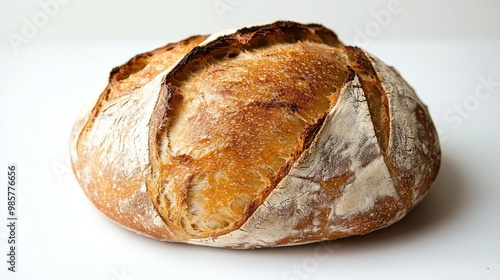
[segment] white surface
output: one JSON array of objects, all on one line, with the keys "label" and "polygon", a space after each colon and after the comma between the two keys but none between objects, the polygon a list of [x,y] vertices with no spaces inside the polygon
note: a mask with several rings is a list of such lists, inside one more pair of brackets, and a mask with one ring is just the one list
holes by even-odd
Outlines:
[{"label": "white surface", "polygon": [[[378,39],[411,39],[448,38],[459,39],[500,37],[498,14],[500,2],[495,0],[439,0],[366,0],[362,1],[334,0],[193,0],[186,1],[158,0],[26,0],[20,1],[0,0],[0,34],[21,33],[25,24],[25,19],[33,23],[35,17],[39,24],[33,38],[29,38],[29,44],[44,42],[56,42],[135,41],[175,39],[180,40],[188,34],[211,33],[219,30],[282,19],[288,19],[303,22],[316,22],[328,24],[345,40],[354,40],[360,30],[372,29]],[[377,27],[369,25],[378,18],[383,26],[377,33]],[[46,10],[51,11],[45,23],[40,13]],[[8,36],[0,36],[0,44],[9,44]],[[394,13],[383,13],[391,7]],[[55,3],[62,4],[52,5],[42,3]]]},{"label": "white surface", "polygon": [[[391,227],[360,237],[355,237],[327,243],[285,248],[238,251],[159,242],[130,232],[111,222],[95,209],[80,190],[69,168],[67,147],[70,130],[76,115],[84,103],[103,90],[110,69],[124,62],[136,53],[146,51],[194,33],[215,32],[199,21],[200,32],[179,26],[176,34],[159,37],[145,37],[149,41],[128,39],[125,32],[116,40],[129,41],[120,43],[102,42],[96,34],[92,43],[66,35],[53,38],[43,32],[55,27],[47,26],[17,52],[7,43],[0,47],[0,206],[0,260],[6,260],[6,166],[15,162],[19,168],[18,191],[18,273],[8,272],[6,261],[0,261],[0,279],[70,279],[137,280],[158,278],[163,279],[350,279],[500,279],[500,225],[498,215],[500,208],[500,182],[498,174],[500,148],[499,111],[500,93],[500,39],[497,34],[480,41],[477,36],[452,40],[439,40],[419,37],[415,40],[380,40],[386,32],[403,27],[395,20],[377,36],[371,37],[367,49],[388,63],[395,66],[410,83],[428,106],[441,133],[443,160],[440,174],[430,193],[417,208],[401,221]],[[236,10],[227,15],[246,23],[251,15],[244,15]],[[482,85],[481,78],[495,81],[489,94]],[[330,28],[338,30],[333,20],[320,21]],[[354,44],[355,38],[340,38]],[[455,110],[465,105],[462,115]],[[313,18],[313,13],[305,11],[307,18]],[[486,21],[491,11],[484,9]],[[341,33],[349,30],[342,24]],[[378,9],[372,3],[369,9]],[[103,23],[103,30],[110,27]],[[66,27],[57,25],[64,32]],[[218,24],[209,23],[210,28]]]}]

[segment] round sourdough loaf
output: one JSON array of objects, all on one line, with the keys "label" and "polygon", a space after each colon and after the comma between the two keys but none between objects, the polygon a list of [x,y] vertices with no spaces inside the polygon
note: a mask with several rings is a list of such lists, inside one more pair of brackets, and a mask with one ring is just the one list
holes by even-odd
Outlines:
[{"label": "round sourdough loaf", "polygon": [[138,233],[162,240],[232,248],[250,248],[294,245],[364,234],[390,225],[405,216],[427,193],[439,170],[440,150],[437,134],[426,107],[396,71],[362,49],[343,45],[333,32],[320,25],[280,21],[269,24],[249,27],[208,36],[195,36],[137,56],[111,71],[108,85],[95,103],[79,117],[73,129],[70,148],[73,170],[84,192],[100,211],[116,222]]}]

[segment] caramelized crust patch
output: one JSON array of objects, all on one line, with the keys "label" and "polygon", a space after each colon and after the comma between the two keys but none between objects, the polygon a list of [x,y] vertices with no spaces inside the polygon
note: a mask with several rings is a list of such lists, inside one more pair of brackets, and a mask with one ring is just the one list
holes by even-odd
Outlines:
[{"label": "caramelized crust patch", "polygon": [[[157,116],[161,121],[154,145],[157,152],[153,157],[159,160],[154,168],[158,170],[149,186],[164,186],[164,192],[154,187],[149,190],[156,199],[159,212],[166,222],[180,234],[186,234],[192,237],[216,236],[241,224],[255,209],[288,171],[289,167],[306,147],[324,116],[335,103],[338,90],[346,79],[345,56],[343,49],[330,46],[322,42],[321,37],[306,29],[294,33],[281,29],[281,36],[270,36],[259,38],[266,30],[247,33],[248,40],[238,39],[248,43],[242,46],[228,44],[225,38],[207,45],[206,49],[197,48],[187,56],[192,58],[183,62],[167,76],[164,97],[169,96],[164,116]],[[212,53],[208,49],[222,42],[227,44]]]}]

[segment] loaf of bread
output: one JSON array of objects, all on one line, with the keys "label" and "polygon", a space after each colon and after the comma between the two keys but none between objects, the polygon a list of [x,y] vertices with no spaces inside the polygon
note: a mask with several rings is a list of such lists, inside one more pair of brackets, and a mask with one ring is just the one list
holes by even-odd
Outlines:
[{"label": "loaf of bread", "polygon": [[404,217],[425,196],[436,177],[440,166],[440,147],[436,131],[426,107],[396,70],[360,48],[343,45],[332,31],[320,25],[281,21],[205,36],[195,36],[137,56],[111,71],[108,85],[95,103],[79,117],[73,129],[70,146],[73,169],[79,184],[93,204],[108,217],[130,230],[161,240],[231,248],[251,248],[295,245],[364,234],[390,225]]}]

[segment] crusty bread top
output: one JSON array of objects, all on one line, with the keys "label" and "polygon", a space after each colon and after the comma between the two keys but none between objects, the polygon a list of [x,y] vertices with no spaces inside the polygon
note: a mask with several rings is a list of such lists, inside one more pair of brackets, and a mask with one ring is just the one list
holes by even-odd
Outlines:
[{"label": "crusty bread top", "polygon": [[270,26],[241,29],[235,35],[223,36],[204,46],[197,47],[166,76],[164,96],[168,94],[168,104],[157,106],[153,114],[163,120],[161,124],[151,123],[152,128],[162,128],[150,138],[158,140],[151,149],[154,153],[153,170],[158,170],[157,176],[148,185],[156,207],[170,228],[184,234],[200,237],[218,235],[225,230],[230,230],[244,221],[286,173],[290,165],[305,147],[305,141],[309,132],[317,127],[325,113],[335,100],[335,93],[346,77],[345,56],[337,47],[342,45],[330,31],[316,25],[302,26],[285,22],[280,22]]},{"label": "crusty bread top", "polygon": [[221,37],[203,46],[196,47],[167,76],[151,121],[150,149],[153,175],[147,186],[154,203],[161,216],[176,234],[187,238],[214,237],[234,230],[242,225],[288,172],[292,165],[308,146],[321,125],[326,115],[335,104],[342,86],[356,74],[361,76],[377,137],[383,151],[387,147],[389,128],[389,115],[386,95],[381,93],[381,85],[373,68],[364,54],[357,48],[345,47],[330,30],[318,25],[300,25],[289,22],[277,22],[269,25],[240,29],[236,33]]}]

